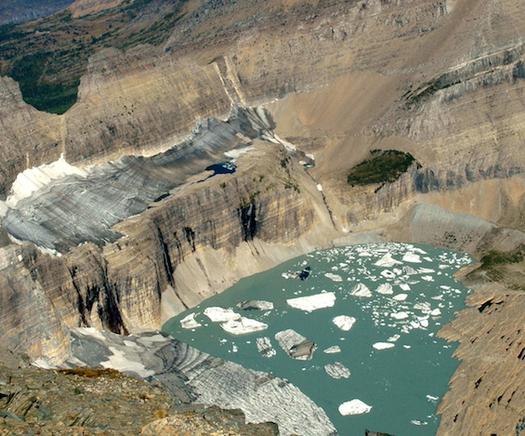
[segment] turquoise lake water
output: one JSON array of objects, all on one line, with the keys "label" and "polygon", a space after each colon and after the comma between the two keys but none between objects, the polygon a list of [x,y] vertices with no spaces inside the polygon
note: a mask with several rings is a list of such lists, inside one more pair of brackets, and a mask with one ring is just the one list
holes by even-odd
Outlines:
[{"label": "turquoise lake water", "polygon": [[[170,320],[162,329],[178,339],[212,355],[239,363],[246,367],[272,373],[293,383],[325,410],[341,436],[363,436],[365,429],[402,436],[435,436],[439,421],[436,411],[439,400],[446,391],[448,382],[459,363],[452,355],[456,345],[437,338],[436,334],[441,327],[452,320],[455,312],[462,309],[468,291],[453,278],[453,274],[473,260],[469,256],[427,246],[390,243],[336,248],[315,252],[284,263],[271,270],[244,279],[231,288]],[[222,322],[213,322],[203,312],[210,307],[232,308],[235,313],[268,325],[265,330],[239,335],[230,334],[221,327]],[[311,360],[294,360],[286,353],[275,338],[276,333],[290,329],[315,342],[318,347]],[[356,398],[372,408],[368,413],[344,416],[338,410],[340,405]],[[320,294],[316,300],[334,305],[310,311],[293,307],[302,304],[288,300]],[[264,300],[274,304],[272,310],[241,310],[234,304],[246,300]],[[337,362],[350,371],[349,378],[334,379],[325,371],[325,366]],[[257,338],[268,338],[276,354],[265,358],[257,349]],[[345,332],[332,321],[340,315],[355,319],[353,326]],[[183,328],[180,322],[191,314],[200,327]],[[308,267],[312,270],[306,281],[293,276]],[[328,354],[323,351],[334,346],[340,347],[340,353]]]}]

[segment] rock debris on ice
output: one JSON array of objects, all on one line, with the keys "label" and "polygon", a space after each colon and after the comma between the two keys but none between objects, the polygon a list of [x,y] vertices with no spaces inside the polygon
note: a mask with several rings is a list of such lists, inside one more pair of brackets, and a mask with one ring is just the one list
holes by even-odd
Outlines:
[{"label": "rock debris on ice", "polygon": [[309,340],[303,336],[291,329],[290,329],[276,333],[275,337],[282,349],[292,358],[298,360],[311,360],[316,349],[317,349],[317,345],[313,341]]},{"label": "rock debris on ice", "polygon": [[354,287],[350,293],[350,295],[358,297],[372,297],[372,294],[368,287],[364,284],[363,283],[359,283]]},{"label": "rock debris on ice", "polygon": [[331,377],[335,379],[349,378],[351,374],[348,368],[341,363],[340,362],[336,362],[332,364],[326,364],[324,367],[326,373]]}]

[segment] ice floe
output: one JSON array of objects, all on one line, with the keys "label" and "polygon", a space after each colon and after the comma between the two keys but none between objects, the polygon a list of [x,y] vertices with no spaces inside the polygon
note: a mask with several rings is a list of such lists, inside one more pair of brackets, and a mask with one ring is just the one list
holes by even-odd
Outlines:
[{"label": "ice floe", "polygon": [[198,314],[194,313],[191,313],[181,320],[180,321],[181,327],[185,329],[191,329],[201,327],[202,325],[193,318]]},{"label": "ice floe", "polygon": [[266,337],[261,337],[263,338],[257,338],[256,341],[256,346],[260,354],[264,357],[268,358],[272,357],[276,355],[276,351],[272,346],[270,338]]},{"label": "ice floe", "polygon": [[336,298],[335,294],[332,292],[326,292],[322,293],[304,297],[300,297],[286,300],[287,304],[292,307],[304,311],[309,312],[320,309],[334,306]]},{"label": "ice floe", "polygon": [[402,283],[399,285],[402,290],[406,291],[410,291],[411,289],[410,285],[406,283]]},{"label": "ice floe", "polygon": [[374,349],[379,350],[381,350],[393,348],[395,347],[395,344],[391,342],[377,342],[372,345]]},{"label": "ice floe", "polygon": [[364,414],[369,413],[373,407],[368,405],[359,399],[355,399],[344,403],[339,406],[338,409],[341,415],[346,416]]},{"label": "ice floe", "polygon": [[372,294],[368,287],[364,284],[360,283],[355,286],[354,287],[350,293],[350,295],[358,297],[372,297]]},{"label": "ice floe", "polygon": [[386,278],[395,278],[396,276],[397,275],[393,272],[389,270],[383,270],[381,273],[382,276]]},{"label": "ice floe", "polygon": [[352,328],[356,321],[356,319],[357,318],[344,315],[341,315],[336,317],[332,320],[335,325],[341,330],[344,331],[348,331]]},{"label": "ice floe", "polygon": [[235,335],[240,335],[264,330],[268,328],[268,325],[264,323],[258,321],[243,317],[239,319],[232,319],[226,322],[227,323],[220,324],[223,329],[228,332]]},{"label": "ice floe", "polygon": [[226,322],[232,320],[238,320],[242,317],[230,308],[214,307],[209,307],[205,309],[204,314],[213,322]]},{"label": "ice floe", "polygon": [[316,349],[317,349],[317,345],[312,341],[308,339],[291,329],[282,331],[275,334],[275,338],[283,350],[292,358],[298,360],[311,360]]},{"label": "ice floe", "polygon": [[438,308],[435,309],[430,312],[431,317],[432,316],[437,316],[441,315],[441,310]]},{"label": "ice floe", "polygon": [[323,275],[328,278],[335,282],[342,282],[343,280],[341,276],[336,274],[330,273],[326,273]]},{"label": "ice floe", "polygon": [[336,362],[332,364],[326,364],[324,367],[326,373],[331,377],[335,379],[349,378],[351,374],[348,368],[341,363],[340,362]]},{"label": "ice floe", "polygon": [[387,283],[385,284],[381,284],[376,290],[377,293],[385,295],[389,295],[393,294],[393,289],[391,284]]},{"label": "ice floe", "polygon": [[338,346],[331,346],[323,351],[324,353],[329,354],[336,354],[341,352],[341,348]]}]

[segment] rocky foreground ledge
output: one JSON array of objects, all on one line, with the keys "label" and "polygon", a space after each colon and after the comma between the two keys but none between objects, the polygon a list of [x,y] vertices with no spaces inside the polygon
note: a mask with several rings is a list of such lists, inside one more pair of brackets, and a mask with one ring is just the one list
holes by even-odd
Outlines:
[{"label": "rocky foreground ledge", "polygon": [[[100,421],[96,409],[99,403],[127,422],[134,418],[134,408],[139,408],[144,417],[136,418],[136,426],[145,425],[147,416],[165,417],[174,405],[191,405],[179,410],[195,410],[196,405],[201,408],[216,406],[230,410],[242,410],[240,422],[255,423],[275,423],[278,433],[267,433],[272,426],[263,426],[264,432],[249,432],[241,434],[270,434],[316,436],[336,436],[336,430],[322,409],[288,381],[266,373],[246,369],[237,364],[219,359],[199,351],[164,334],[153,332],[139,335],[123,336],[90,328],[72,329],[72,356],[51,374],[49,381],[45,378],[37,382],[34,388],[43,390],[44,402],[38,400],[39,394],[27,386],[21,390],[16,390],[9,381],[5,381],[3,400],[0,394],[0,410],[4,410],[7,418],[27,417],[36,421],[47,421],[53,416],[65,425],[94,427],[108,425]],[[80,402],[74,409],[64,396],[65,411],[56,412],[50,404],[54,400],[45,392],[54,392],[57,377],[69,376],[66,391],[71,391],[78,395],[96,394],[95,407],[88,401]],[[152,424],[143,434],[167,434],[156,430],[164,425],[172,425],[168,419],[163,423]],[[143,404],[154,398],[151,409],[144,410]],[[127,388],[128,384],[139,389],[136,396]],[[124,408],[119,405],[121,401],[130,401]],[[133,376],[136,380],[125,382],[127,376]],[[39,370],[26,367],[31,374]],[[105,368],[96,370],[84,369],[90,367]],[[138,380],[148,381],[152,384],[142,384]],[[46,365],[42,360],[35,364]],[[74,382],[80,382],[80,387],[75,386]],[[90,386],[83,387],[89,380]]]}]

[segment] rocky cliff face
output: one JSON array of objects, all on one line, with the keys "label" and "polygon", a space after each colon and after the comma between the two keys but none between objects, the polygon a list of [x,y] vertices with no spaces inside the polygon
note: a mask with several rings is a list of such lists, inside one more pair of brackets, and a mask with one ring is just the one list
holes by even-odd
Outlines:
[{"label": "rocky cliff face", "polygon": [[[140,214],[113,225],[112,231],[125,236],[107,243],[80,245],[53,259],[30,246],[2,248],[2,307],[10,308],[0,319],[0,330],[9,345],[58,362],[68,354],[67,327],[90,326],[122,333],[160,326],[162,320],[228,287],[236,280],[318,246],[374,240],[395,240],[426,243],[468,252],[480,258],[492,252],[510,253],[524,243],[523,111],[525,8],[517,1],[476,0],[471,2],[419,0],[344,2],[275,2],[204,2],[189,8],[166,44],[159,48],[137,47],[124,53],[109,49],[91,58],[88,73],[82,80],[77,104],[62,116],[40,113],[23,103],[16,84],[6,77],[0,81],[2,104],[0,191],[5,199],[17,174],[28,167],[56,160],[63,152],[70,163],[86,165],[119,157],[123,153],[148,156],[169,148],[193,128],[194,120],[214,116],[225,118],[232,104],[245,105],[265,104],[275,122],[276,137],[253,140],[254,150],[240,158],[236,174],[193,176]],[[494,434],[507,434],[520,423],[521,398],[514,388],[521,383],[519,311],[521,289],[512,287],[511,272],[522,271],[522,263],[516,261],[503,277],[477,277],[473,286],[481,286],[468,302],[473,305],[442,335],[462,341],[457,354],[463,361],[440,408],[443,414],[441,434],[475,434],[485,422]],[[411,153],[418,162],[395,182],[353,188],[345,182],[348,171],[375,149],[395,149]],[[307,171],[281,145],[315,155],[315,166]],[[33,332],[49,333],[42,345]],[[502,382],[494,361],[508,377]],[[490,300],[492,309],[479,310]]]}]

